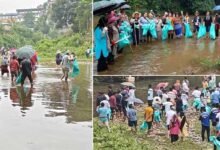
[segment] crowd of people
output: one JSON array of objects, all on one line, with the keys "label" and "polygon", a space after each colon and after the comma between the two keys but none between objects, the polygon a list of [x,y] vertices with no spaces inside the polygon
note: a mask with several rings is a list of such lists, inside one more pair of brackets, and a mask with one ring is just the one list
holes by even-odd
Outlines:
[{"label": "crowd of people", "polygon": [[207,12],[205,16],[203,17],[200,16],[198,11],[195,12],[195,15],[192,19],[186,11],[185,15],[182,11],[180,12],[166,12],[162,15],[156,14],[152,11],[142,14],[138,12],[134,12],[130,19],[125,10],[121,9],[119,14],[113,11],[100,18],[98,23],[94,31],[94,43],[95,56],[98,61],[97,70],[98,72],[107,70],[109,65],[114,64],[116,58],[123,52],[123,48],[131,43],[136,46],[142,43],[148,42],[148,43],[152,41],[152,39],[159,40],[174,39],[175,37],[179,39],[184,36],[188,38],[193,38],[193,33],[199,39],[206,36],[206,37],[214,40],[219,36],[220,18],[220,14],[215,14],[215,17],[211,16],[210,12]]},{"label": "crowd of people", "polygon": [[[151,85],[148,86],[147,91],[147,105],[142,104],[145,108],[144,109],[144,118],[140,119],[145,121],[137,121],[139,120],[137,108],[139,109],[144,107],[139,106],[141,104],[135,103],[129,102],[128,99],[135,98],[135,88],[124,86],[119,90],[118,89],[114,90],[110,85],[107,95],[105,92],[99,92],[99,95],[97,97],[96,110],[98,114],[101,125],[105,123],[110,133],[111,130],[109,122],[114,122],[115,119],[121,120],[125,121],[128,120],[128,125],[132,130],[134,132],[138,130],[137,126],[140,126],[140,130],[146,130],[146,133],[150,135],[157,129],[161,126],[166,126],[167,130],[167,135],[169,139],[170,137],[172,143],[175,143],[181,136],[181,141],[190,135],[189,128],[192,123],[188,116],[192,115],[200,121],[201,133],[201,141],[205,141],[210,142],[211,140],[214,144],[214,148],[215,150],[220,147],[220,85],[216,83],[216,76],[205,76],[200,86],[193,86],[186,77],[182,82],[178,80],[170,86],[168,82],[163,82],[154,87]],[[142,124],[139,122],[143,122]]]},{"label": "crowd of people", "polygon": [[[8,78],[10,73],[11,77],[11,81],[14,85],[14,83],[18,84],[21,83],[22,88],[23,86],[26,78],[28,78],[32,88],[33,86],[33,81],[35,74],[35,70],[37,69],[38,59],[37,53],[35,51],[35,54],[30,58],[22,57],[24,58],[17,58],[17,57],[14,50],[13,51],[9,50],[4,50],[0,52],[2,57],[0,69],[1,67],[1,76],[4,76],[6,73]],[[56,61],[57,67],[61,66],[63,74],[62,75],[61,80],[65,79],[65,81],[68,81],[69,74],[72,78],[75,78],[79,73],[79,67],[75,54],[68,51],[64,54],[63,53],[62,55],[60,51],[57,51],[56,57]],[[70,73],[71,69],[73,71]]]},{"label": "crowd of people", "polygon": [[31,58],[22,57],[24,58],[17,58],[14,51],[7,50],[3,50],[1,56],[2,54],[1,69],[1,76],[4,76],[4,74],[7,74],[8,78],[10,73],[11,75],[11,82],[13,83],[18,82],[17,79],[18,77],[20,82],[22,87],[23,87],[25,79],[28,78],[32,88],[33,86],[33,79],[34,73],[36,69],[36,66],[38,62],[37,56],[36,52]]}]

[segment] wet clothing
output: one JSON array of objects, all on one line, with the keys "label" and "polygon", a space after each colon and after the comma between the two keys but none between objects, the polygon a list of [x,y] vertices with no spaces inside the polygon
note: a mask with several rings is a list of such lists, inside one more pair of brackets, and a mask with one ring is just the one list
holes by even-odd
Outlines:
[{"label": "wet clothing", "polygon": [[21,84],[23,85],[26,78],[27,76],[29,80],[32,85],[33,82],[31,74],[32,68],[30,59],[26,59],[22,61],[21,64],[21,69],[22,73],[21,80]]},{"label": "wet clothing", "polygon": [[132,19],[131,24],[133,31],[133,45],[138,45],[140,41],[140,28],[139,19]]}]

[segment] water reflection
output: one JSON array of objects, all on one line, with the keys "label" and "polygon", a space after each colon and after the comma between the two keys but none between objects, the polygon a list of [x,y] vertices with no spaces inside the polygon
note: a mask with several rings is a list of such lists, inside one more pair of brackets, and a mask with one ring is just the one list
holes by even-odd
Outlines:
[{"label": "water reflection", "polygon": [[[67,82],[61,82],[59,78],[61,75],[61,70],[57,70],[54,68],[50,68],[41,66],[37,71],[33,89],[31,89],[27,83],[23,89],[19,86],[11,85],[9,78],[0,78],[0,131],[2,136],[0,136],[1,145],[1,149],[13,150],[14,149],[33,149],[58,150],[63,149],[63,145],[65,145],[65,150],[80,149],[92,149],[92,130],[91,125],[92,115],[91,79],[91,65],[80,65],[81,73],[75,80]],[[19,139],[16,145],[11,145],[6,141],[10,141],[11,137],[18,135]],[[26,143],[32,143],[30,145]]]},{"label": "water reflection", "polygon": [[193,74],[206,74],[211,71],[202,69],[202,66],[200,62],[197,61],[208,58],[213,59],[217,59],[220,54],[219,48],[220,44],[220,39],[215,40],[205,39],[196,40],[195,38],[191,39],[187,39],[183,38],[184,39],[179,39],[163,41],[154,41],[151,43],[147,43],[141,44],[137,47],[132,47],[134,52],[131,52],[129,47],[123,50],[123,55],[116,60],[115,65],[110,65],[108,71],[97,73],[95,66],[94,69],[94,74],[104,75],[109,74],[107,75],[122,74],[141,75],[164,74],[186,74],[186,72]]}]

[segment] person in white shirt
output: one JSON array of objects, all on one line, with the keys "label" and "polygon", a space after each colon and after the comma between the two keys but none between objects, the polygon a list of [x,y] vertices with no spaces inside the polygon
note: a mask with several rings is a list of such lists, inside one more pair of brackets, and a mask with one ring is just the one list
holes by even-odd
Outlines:
[{"label": "person in white shirt", "polygon": [[147,98],[148,104],[151,104],[152,106],[153,99],[154,95],[153,97],[153,91],[151,83],[148,87],[148,94]]},{"label": "person in white shirt", "polygon": [[166,114],[170,109],[170,106],[174,105],[172,104],[174,103],[170,102],[170,98],[168,98],[166,103],[165,101],[163,104],[165,111]]},{"label": "person in white shirt", "polygon": [[188,106],[188,102],[189,96],[188,98],[188,93],[184,92],[182,92],[181,97],[181,99],[183,103],[183,109],[184,111],[187,110]]},{"label": "person in white shirt", "polygon": [[189,89],[188,85],[185,80],[183,80],[182,87],[183,91],[189,93]]},{"label": "person in white shirt", "polygon": [[196,110],[199,110],[201,107],[202,103],[201,102],[201,97],[200,99],[201,95],[201,91],[199,91],[198,85],[193,92],[192,95],[194,98],[193,106],[194,106]]},{"label": "person in white shirt", "polygon": [[166,114],[166,124],[168,131],[168,138],[169,136],[169,126],[172,119],[174,115],[176,115],[175,109],[174,106],[173,107],[171,104],[170,109]]}]

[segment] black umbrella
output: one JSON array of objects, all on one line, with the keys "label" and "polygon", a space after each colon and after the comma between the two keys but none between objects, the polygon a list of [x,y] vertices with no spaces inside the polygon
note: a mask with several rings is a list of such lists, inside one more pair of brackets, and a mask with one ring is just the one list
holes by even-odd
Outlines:
[{"label": "black umbrella", "polygon": [[103,1],[94,2],[93,5],[93,14],[95,15],[99,15],[107,13],[115,9],[115,6],[117,6],[117,3],[112,1],[102,0]]},{"label": "black umbrella", "polygon": [[119,8],[121,9],[125,9],[123,10],[127,9],[131,9],[131,6],[127,4],[124,5]]},{"label": "black umbrella", "polygon": [[100,15],[105,14],[111,11],[119,8],[128,3],[129,2],[127,2],[124,0],[101,0],[103,1],[94,2],[93,5],[93,14],[96,15]]}]

